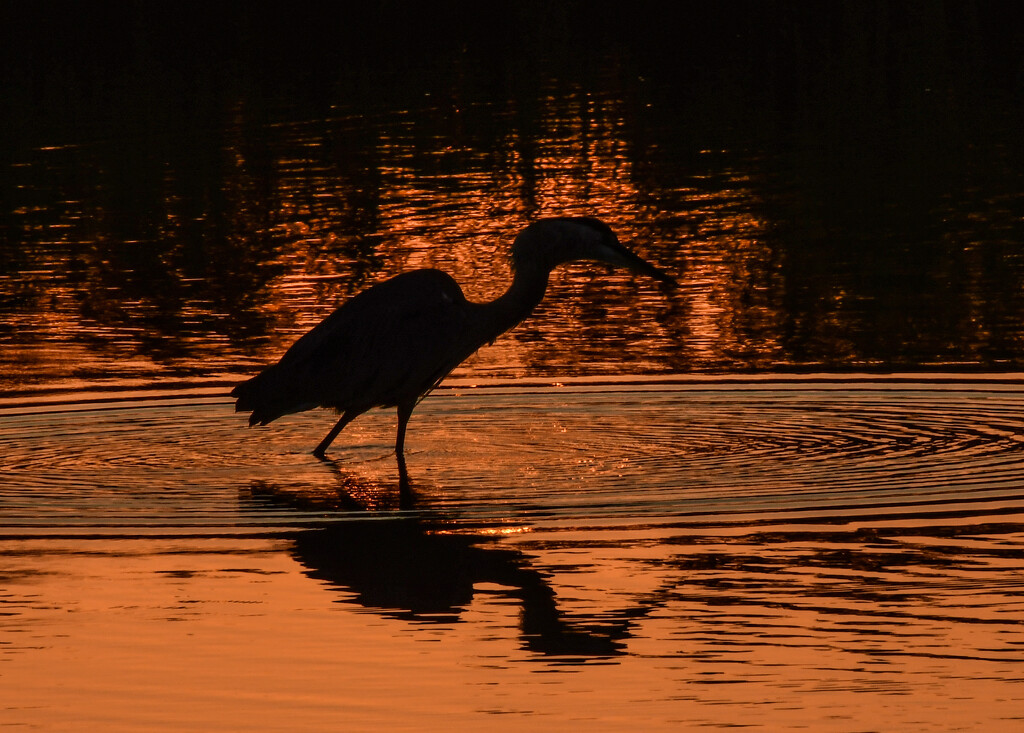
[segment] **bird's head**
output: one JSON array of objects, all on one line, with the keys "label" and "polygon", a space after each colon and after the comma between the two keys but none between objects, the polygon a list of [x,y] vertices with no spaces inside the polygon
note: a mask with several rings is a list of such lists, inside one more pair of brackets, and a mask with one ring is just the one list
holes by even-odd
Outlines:
[{"label": "bird's head", "polygon": [[642,259],[621,244],[611,228],[597,218],[583,217],[541,219],[531,224],[518,235],[512,247],[513,266],[517,269],[542,268],[547,272],[561,264],[578,260],[599,261],[649,276],[668,286],[677,286],[677,281],[673,277]]}]

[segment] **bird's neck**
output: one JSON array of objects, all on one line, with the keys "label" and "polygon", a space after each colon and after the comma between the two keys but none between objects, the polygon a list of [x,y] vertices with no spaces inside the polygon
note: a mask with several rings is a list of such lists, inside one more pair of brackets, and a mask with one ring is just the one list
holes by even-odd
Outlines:
[{"label": "bird's neck", "polygon": [[545,269],[526,266],[516,270],[512,283],[506,292],[495,300],[482,307],[486,310],[487,340],[492,340],[515,326],[529,316],[543,298],[547,287],[549,271]]}]

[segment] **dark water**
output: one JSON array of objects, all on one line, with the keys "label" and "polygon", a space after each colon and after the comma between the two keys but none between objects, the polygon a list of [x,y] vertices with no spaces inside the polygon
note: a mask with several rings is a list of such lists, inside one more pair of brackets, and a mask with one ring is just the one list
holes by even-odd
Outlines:
[{"label": "dark water", "polygon": [[509,276],[505,256],[513,235],[534,217],[564,214],[598,214],[639,251],[679,275],[683,290],[669,301],[641,281],[580,266],[558,277],[537,317],[466,367],[465,374],[499,376],[817,369],[1021,369],[1022,361],[1024,167],[1018,57],[1009,49],[1005,18],[988,7],[914,11],[889,3],[877,22],[853,7],[832,17],[773,3],[735,4],[749,13],[694,12],[679,39],[644,12],[523,9],[497,37],[492,24],[463,8],[455,24],[380,11],[390,30],[383,45],[354,32],[366,14],[328,13],[312,32],[300,17],[271,20],[256,12],[195,16],[195,28],[163,6],[92,20],[97,36],[81,37],[74,13],[42,31],[32,10],[14,12],[6,84],[9,92],[0,267],[0,384],[6,389],[85,382],[210,377],[247,370],[277,356],[289,341],[364,286],[410,268],[434,265],[453,273],[473,299],[495,297]]},{"label": "dark water", "polygon": [[[642,729],[1013,730],[1024,716],[1021,691],[1024,307],[1024,157],[1019,30],[1014,11],[975,4],[725,2],[670,22],[657,4],[521,3],[497,24],[473,4],[418,10],[384,4],[323,10],[317,17],[222,4],[211,10],[150,3],[53,13],[49,6],[3,6],[0,164],[0,724],[47,730],[397,730]],[[407,269],[436,266],[453,274],[472,300],[495,298],[510,278],[505,252],[516,232],[536,217],[600,215],[638,252],[677,275],[682,287],[670,296],[643,279],[584,264],[562,269],[534,317],[473,357],[415,411],[407,444],[412,493],[398,491],[391,412],[367,413],[344,430],[328,463],[309,456],[332,416],[311,412],[248,431],[226,396],[228,386],[268,362],[354,292]]]}]

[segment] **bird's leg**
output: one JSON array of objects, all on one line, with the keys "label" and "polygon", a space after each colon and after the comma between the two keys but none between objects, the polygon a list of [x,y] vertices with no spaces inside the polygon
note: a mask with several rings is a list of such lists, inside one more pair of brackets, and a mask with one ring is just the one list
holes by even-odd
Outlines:
[{"label": "bird's leg", "polygon": [[407,425],[415,405],[398,405],[398,424],[395,451],[399,470],[400,480],[400,485],[408,487],[409,479],[404,454],[404,443]]},{"label": "bird's leg", "polygon": [[346,412],[342,416],[317,447],[313,450],[313,455],[324,460],[326,450],[348,422],[350,422],[356,415]]}]

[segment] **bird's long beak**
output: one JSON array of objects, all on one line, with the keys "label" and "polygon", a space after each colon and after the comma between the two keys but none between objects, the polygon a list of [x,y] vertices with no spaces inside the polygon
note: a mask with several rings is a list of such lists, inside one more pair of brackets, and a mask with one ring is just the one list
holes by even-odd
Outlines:
[{"label": "bird's long beak", "polygon": [[619,256],[618,261],[615,263],[628,268],[634,272],[648,276],[671,288],[678,288],[678,281],[672,276],[666,272],[656,267],[624,247],[621,252],[616,252]]}]

